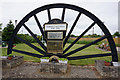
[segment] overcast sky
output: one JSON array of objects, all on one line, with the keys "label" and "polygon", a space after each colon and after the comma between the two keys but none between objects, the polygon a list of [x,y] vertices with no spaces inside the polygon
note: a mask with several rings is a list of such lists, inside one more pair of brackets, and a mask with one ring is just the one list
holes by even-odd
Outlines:
[{"label": "overcast sky", "polygon": [[[16,20],[18,20],[18,22],[26,15],[33,10],[37,8],[47,4],[58,3],[64,3],[76,5],[85,9],[89,11],[98,17],[107,27],[112,34],[117,31],[118,31],[118,0],[101,0],[102,2],[99,1],[97,2],[93,0],[41,0],[43,1],[37,0],[5,0],[1,0],[0,3],[0,23],[4,23],[3,24],[2,28],[3,26],[4,28],[9,21],[10,20],[12,20],[14,24],[15,19]],[[92,23],[92,20],[91,20],[87,17],[85,15],[81,15],[81,16],[78,23],[77,24],[72,34],[79,35]],[[68,24],[68,32],[78,13],[74,11],[67,9],[69,10],[66,10],[65,20]],[[30,18],[30,20],[26,23],[33,32],[40,35],[39,29],[38,28],[34,20],[34,18]],[[48,21],[47,19],[47,15],[45,11],[38,14],[37,15],[42,25]],[[62,9],[54,9],[56,10],[51,10],[51,14],[52,18],[59,18],[61,17]],[[100,28],[96,25],[95,24],[94,29],[95,27],[94,32],[98,34],[101,34],[101,32]],[[28,32],[23,29],[25,28],[20,28],[22,29],[18,32],[21,33],[26,33]],[[90,30],[87,34],[93,33],[92,32],[93,30]]]}]

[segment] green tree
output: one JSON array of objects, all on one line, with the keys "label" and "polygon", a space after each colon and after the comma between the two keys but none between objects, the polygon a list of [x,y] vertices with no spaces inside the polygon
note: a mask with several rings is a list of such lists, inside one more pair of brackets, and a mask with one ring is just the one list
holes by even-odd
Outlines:
[{"label": "green tree", "polygon": [[118,31],[114,33],[113,36],[113,37],[118,36],[116,37],[120,37],[120,33]]},{"label": "green tree", "polygon": [[93,34],[92,35],[90,34],[86,35],[85,35],[81,38],[97,38],[101,37],[101,35]]},{"label": "green tree", "polygon": [[[17,36],[26,41],[30,43],[35,43],[36,41],[33,37],[28,35],[29,34],[17,34]],[[23,43],[23,42],[16,38],[15,37],[14,43]]]},{"label": "green tree", "polygon": [[10,39],[11,35],[12,35],[14,30],[14,26],[11,20],[10,20],[6,27],[3,29],[2,34],[2,39],[3,41],[7,41],[7,43]]},{"label": "green tree", "polygon": [[2,23],[0,23],[0,46],[2,43],[2,27],[1,29]]},{"label": "green tree", "polygon": [[70,37],[77,37],[73,34],[71,34]]},{"label": "green tree", "polygon": [[0,31],[2,28],[1,29],[2,23],[0,23]]},{"label": "green tree", "polygon": [[0,25],[0,39],[2,35],[2,26],[1,28],[2,24],[1,22]]}]

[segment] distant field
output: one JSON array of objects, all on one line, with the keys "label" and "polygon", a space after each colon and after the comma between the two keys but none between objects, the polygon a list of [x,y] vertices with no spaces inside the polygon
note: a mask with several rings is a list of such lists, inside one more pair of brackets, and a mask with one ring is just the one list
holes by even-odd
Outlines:
[{"label": "distant field", "polygon": [[[80,38],[80,41],[93,41],[98,39],[100,38]],[[113,38],[113,39],[116,44],[120,44],[120,38]],[[76,37],[72,37],[69,39],[74,40],[76,39]],[[107,40],[106,38],[105,40]]]},{"label": "distant field", "polygon": [[[91,58],[85,59],[75,60],[71,60],[68,62],[69,64],[78,65],[93,65],[95,60],[107,60],[111,61],[111,57],[109,56],[110,57],[105,57]],[[69,56],[77,56],[86,55],[97,54],[108,53],[108,51],[103,51],[96,48],[97,45],[93,45],[87,48],[72,55]],[[14,49],[22,50],[25,51],[37,54],[41,54],[25,44],[17,44],[15,48]],[[27,60],[36,62],[40,62],[40,59],[35,57],[30,56],[15,52],[13,52],[13,55],[24,56],[24,60]],[[85,45],[83,44],[75,44],[67,53],[79,47]],[[3,48],[2,51],[2,55],[7,55],[7,49]],[[40,45],[39,47],[37,43],[34,43],[32,44],[40,48],[41,48]],[[69,44],[66,45],[66,46],[67,47]]]}]

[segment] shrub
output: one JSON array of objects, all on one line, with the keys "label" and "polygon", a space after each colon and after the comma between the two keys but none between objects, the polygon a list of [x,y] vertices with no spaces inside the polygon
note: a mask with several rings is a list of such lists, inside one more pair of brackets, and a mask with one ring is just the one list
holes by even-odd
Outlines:
[{"label": "shrub", "polygon": [[12,57],[14,55],[10,54],[9,53],[8,57]]},{"label": "shrub", "polygon": [[68,59],[65,58],[59,58],[58,60],[64,61]]},{"label": "shrub", "polygon": [[[36,41],[33,37],[28,35],[29,34],[17,34],[17,36],[26,41],[30,43],[35,43]],[[15,38],[15,43],[24,43],[18,39]]]},{"label": "shrub", "polygon": [[120,44],[116,44],[117,47],[120,47]]}]

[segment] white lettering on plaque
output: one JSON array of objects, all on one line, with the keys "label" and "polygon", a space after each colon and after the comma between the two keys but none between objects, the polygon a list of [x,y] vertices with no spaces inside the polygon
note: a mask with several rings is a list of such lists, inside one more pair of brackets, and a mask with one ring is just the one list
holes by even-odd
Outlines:
[{"label": "white lettering on plaque", "polygon": [[48,32],[48,39],[62,39],[63,37],[63,32]]},{"label": "white lettering on plaque", "polygon": [[67,24],[45,24],[45,30],[66,30],[66,28]]}]

